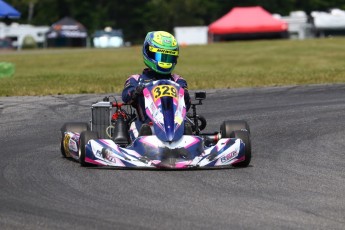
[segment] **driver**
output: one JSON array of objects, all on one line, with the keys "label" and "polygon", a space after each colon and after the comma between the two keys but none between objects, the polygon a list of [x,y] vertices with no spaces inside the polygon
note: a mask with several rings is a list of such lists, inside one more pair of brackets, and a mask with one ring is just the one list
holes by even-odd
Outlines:
[{"label": "driver", "polygon": [[[182,87],[185,91],[185,101],[187,112],[191,105],[190,97],[188,91],[187,82],[179,75],[171,73],[177,63],[177,59],[179,54],[179,46],[174,36],[167,32],[159,31],[148,32],[145,38],[142,51],[144,62],[147,67],[143,70],[142,74],[132,75],[126,80],[122,94],[122,101],[136,108],[138,115],[138,122],[136,122],[136,128],[138,131],[142,124],[146,124],[150,121],[145,112],[145,106],[143,92],[144,84],[152,81],[165,79],[174,81]],[[134,130],[132,126],[130,130]]]}]

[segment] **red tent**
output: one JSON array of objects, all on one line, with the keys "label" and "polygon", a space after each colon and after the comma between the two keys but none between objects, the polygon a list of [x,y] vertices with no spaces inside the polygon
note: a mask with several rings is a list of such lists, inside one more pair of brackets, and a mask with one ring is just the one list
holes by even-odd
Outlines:
[{"label": "red tent", "polygon": [[287,23],[281,20],[275,18],[268,12],[260,6],[256,6],[254,7],[235,7],[228,13],[213,23],[208,27],[209,33],[218,35],[235,34],[240,34],[263,33],[278,33],[287,31]]}]

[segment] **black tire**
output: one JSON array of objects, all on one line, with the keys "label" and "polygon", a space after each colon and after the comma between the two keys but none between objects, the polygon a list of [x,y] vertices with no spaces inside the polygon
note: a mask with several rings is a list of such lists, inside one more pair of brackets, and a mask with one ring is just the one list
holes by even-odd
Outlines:
[{"label": "black tire", "polygon": [[63,138],[62,141],[60,143],[60,148],[62,156],[66,158],[67,157],[64,149]]},{"label": "black tire", "polygon": [[62,137],[64,136],[64,132],[68,132],[66,131],[80,133],[87,130],[90,130],[90,127],[88,123],[84,122],[68,122],[63,125],[60,130],[61,130]]},{"label": "black tire", "polygon": [[243,120],[229,120],[225,121],[221,124],[220,129],[221,137],[224,138],[234,138],[234,134],[233,132],[237,130],[247,131],[250,135],[250,130],[249,126],[247,122]]},{"label": "black tire", "polygon": [[251,158],[251,144],[250,135],[248,131],[238,130],[234,131],[233,132],[234,138],[238,138],[242,140],[244,142],[245,146],[245,160],[241,162],[235,164],[232,166],[239,167],[246,167],[250,164]]},{"label": "black tire", "polygon": [[[207,121],[206,121],[205,117],[204,117],[200,115],[195,115],[197,116],[198,124],[199,131],[201,131],[205,129],[207,125]],[[193,122],[194,122],[194,119],[192,115],[190,114],[187,115],[189,119]],[[194,133],[196,130],[196,128],[194,124],[193,126],[190,122],[192,130]]]},{"label": "black tire", "polygon": [[198,122],[199,126],[199,130],[201,131],[205,129],[207,125],[207,121],[206,120],[203,116],[199,115],[197,115]]},{"label": "black tire", "polygon": [[61,132],[61,139],[60,146],[61,154],[65,157],[67,157],[64,147],[64,142],[63,144],[64,138],[64,133],[67,132],[75,132],[80,133],[83,131],[90,130],[90,127],[88,123],[84,122],[68,122],[63,125],[60,130]]},{"label": "black tire", "polygon": [[80,138],[79,155],[79,161],[81,166],[89,166],[91,165],[85,162],[85,157],[86,151],[85,147],[89,140],[94,139],[98,139],[98,133],[93,131],[83,131],[82,133],[81,131]]}]

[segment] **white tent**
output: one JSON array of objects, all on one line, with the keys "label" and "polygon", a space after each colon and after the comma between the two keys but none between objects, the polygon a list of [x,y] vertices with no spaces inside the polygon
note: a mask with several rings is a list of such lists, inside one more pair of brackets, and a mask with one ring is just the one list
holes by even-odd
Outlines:
[{"label": "white tent", "polygon": [[345,29],[345,11],[338,9],[334,9],[329,12],[323,12],[315,11],[311,13],[311,17],[312,16],[314,21],[314,25],[316,29]]},{"label": "white tent", "polygon": [[174,34],[177,41],[180,45],[198,45],[207,44],[208,40],[208,27],[206,26],[192,26],[190,27],[175,27],[174,30]]}]

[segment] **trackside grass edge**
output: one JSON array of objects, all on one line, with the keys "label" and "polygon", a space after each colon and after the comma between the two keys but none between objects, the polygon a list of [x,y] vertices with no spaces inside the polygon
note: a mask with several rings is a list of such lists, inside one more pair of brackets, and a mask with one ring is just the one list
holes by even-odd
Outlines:
[{"label": "trackside grass edge", "polygon": [[[244,41],[217,43],[199,46],[185,46],[180,48],[180,56],[174,72],[183,76],[188,82],[190,89],[202,89],[254,87],[334,83],[345,83],[345,38],[330,38],[326,39],[294,40],[278,40]],[[15,64],[15,72],[12,77],[0,78],[0,96],[48,95],[67,94],[102,93],[120,93],[127,78],[130,74],[140,73],[144,67],[140,46],[111,49],[50,49],[14,52],[0,52],[0,62],[7,62]]]}]

